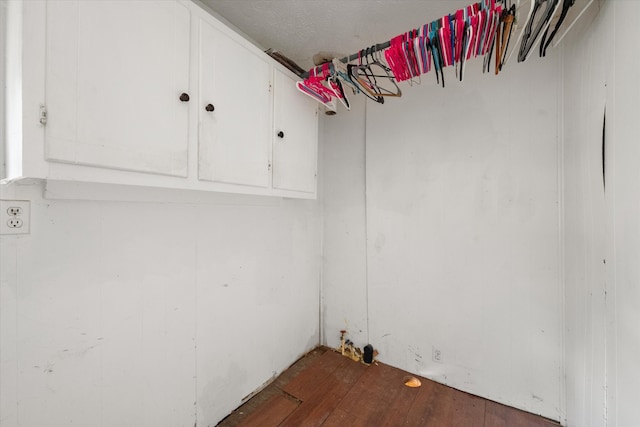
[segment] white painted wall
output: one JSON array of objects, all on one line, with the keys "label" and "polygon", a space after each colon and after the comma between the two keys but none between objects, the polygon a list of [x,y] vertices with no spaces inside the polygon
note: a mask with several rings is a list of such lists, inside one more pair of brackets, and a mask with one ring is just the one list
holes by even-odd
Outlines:
[{"label": "white painted wall", "polygon": [[321,116],[319,134],[321,151],[323,215],[323,284],[322,295],[324,344],[334,347],[339,346],[340,330],[348,330],[347,338],[361,346],[368,342],[367,292],[366,281],[367,268],[366,245],[365,174],[365,98],[360,96],[350,98],[352,108],[348,113],[340,108],[340,114],[333,116]]},{"label": "white painted wall", "polygon": [[[640,3],[633,1],[605,1],[592,25],[574,33],[567,42],[563,81],[564,88],[565,134],[564,154],[566,295],[567,425],[633,427],[640,425],[637,400],[640,395],[640,367],[638,356],[640,352],[640,225],[640,180],[638,136],[640,132],[640,83],[637,77],[640,60],[636,52],[640,30],[635,21],[640,11]],[[605,105],[607,113],[606,147],[606,192],[602,186],[601,154],[602,146],[602,118]]]},{"label": "white painted wall", "polygon": [[5,148],[6,144],[5,125],[5,98],[6,72],[5,67],[6,61],[5,57],[6,41],[6,20],[7,6],[6,2],[0,2],[0,180],[6,177],[6,158]]},{"label": "white painted wall", "polygon": [[[607,236],[610,232],[606,211],[607,198],[603,184],[602,163],[602,142],[604,114],[607,103],[608,128],[612,129],[611,110],[607,94],[607,84],[611,81],[610,66],[613,55],[608,47],[613,43],[612,8],[600,14],[587,32],[585,28],[578,29],[567,38],[563,50],[563,90],[564,140],[563,144],[564,218],[565,306],[565,346],[567,413],[567,426],[606,426],[606,309],[607,267],[612,264],[607,245]],[[609,180],[608,192],[613,184]]]},{"label": "white painted wall", "polygon": [[[363,136],[338,117],[324,137],[326,166],[325,177],[334,184],[325,188],[325,306],[337,308],[325,312],[326,343],[337,346],[337,328],[348,326],[358,345],[365,345],[364,335],[380,352],[381,361],[473,393],[558,420],[561,416],[562,294],[559,260],[558,157],[558,60],[554,53],[544,60],[531,59],[526,65],[511,64],[498,78],[480,73],[480,61],[469,62],[464,83],[455,82],[452,74],[447,75],[447,89],[437,88],[433,74],[425,77],[421,86],[404,86],[402,99],[388,99],[384,105],[366,104],[366,162],[363,166]],[[365,284],[361,270],[362,250],[367,254]],[[434,347],[442,352],[442,363],[431,360]],[[362,224],[366,217],[366,251],[362,244]],[[367,317],[369,329],[360,334],[363,315]],[[359,177],[366,164],[366,185]],[[364,293],[369,298],[362,304],[357,298]],[[350,188],[338,190],[338,182]],[[358,230],[354,237],[345,230]],[[366,204],[361,192],[366,188]]]},{"label": "white painted wall", "polygon": [[[499,78],[478,73],[479,61],[470,62],[463,85],[447,76],[447,89],[436,88],[433,80],[405,90],[405,96],[377,107],[355,98],[353,111],[321,119],[323,222],[316,202],[209,194],[73,185],[53,186],[44,198],[41,184],[0,186],[0,197],[32,200],[32,235],[0,237],[0,426],[115,425],[214,425],[246,396],[318,342],[318,299],[322,293],[324,344],[338,346],[338,330],[346,328],[357,345],[374,344],[382,361],[468,391],[556,419],[563,419],[561,364],[566,357],[566,418],[568,426],[640,426],[636,398],[640,393],[640,353],[639,186],[638,56],[632,54],[640,31],[633,21],[640,11],[638,1],[607,1],[592,27],[571,34],[563,51],[562,70],[556,55],[522,65],[512,63]],[[607,192],[602,192],[600,156],[603,106],[607,106]],[[324,231],[323,286],[318,287],[321,222]],[[432,348],[442,351],[442,364],[432,361]],[[556,133],[565,137],[559,156]]]},{"label": "white painted wall", "polygon": [[[320,223],[317,202],[246,196],[72,184],[52,186],[44,199],[41,184],[22,186],[13,184],[0,186],[0,198],[31,200],[31,232],[29,236],[0,236],[0,427],[26,426],[195,426],[212,426],[229,413],[249,394],[319,343],[318,313],[320,260]],[[87,197],[94,200],[66,200]]]},{"label": "white painted wall", "polygon": [[608,272],[608,282],[612,283],[613,305],[610,309],[609,335],[613,337],[606,348],[610,357],[608,372],[612,379],[607,386],[613,393],[608,404],[614,426],[625,427],[640,425],[640,412],[637,407],[640,394],[640,195],[640,143],[640,81],[637,76],[640,65],[640,56],[629,52],[638,52],[639,29],[636,19],[640,14],[640,3],[633,1],[609,1],[609,7],[614,7],[614,43],[609,48],[614,51],[614,74],[612,116],[612,164],[610,168],[612,175],[612,196],[607,213],[613,217],[614,228],[609,243],[611,252],[615,254],[611,268]]}]

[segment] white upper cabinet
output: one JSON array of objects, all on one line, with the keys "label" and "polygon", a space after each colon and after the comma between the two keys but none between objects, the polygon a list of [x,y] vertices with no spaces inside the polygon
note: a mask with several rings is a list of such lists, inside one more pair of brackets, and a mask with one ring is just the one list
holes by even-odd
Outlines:
[{"label": "white upper cabinet", "polygon": [[49,117],[45,130],[46,158],[53,161],[184,177],[188,175],[188,101],[183,101],[189,93],[190,13],[184,5],[174,1],[49,1],[46,10],[46,89],[45,102]]},{"label": "white upper cabinet", "polygon": [[198,107],[199,113],[199,179],[209,181],[263,187],[269,187],[270,169],[271,100],[270,89],[271,67],[264,56],[258,56],[226,35],[204,20],[200,20],[199,57],[200,61],[199,72],[200,100]]},{"label": "white upper cabinet", "polygon": [[190,0],[43,0],[7,2],[6,36],[1,40],[6,63],[6,120],[5,181],[29,179],[115,184],[299,198],[316,198],[317,119],[315,103],[296,90],[294,75],[252,44],[216,19]]},{"label": "white upper cabinet", "polygon": [[298,191],[312,193],[316,192],[317,168],[317,103],[302,94],[296,89],[295,81],[278,70],[275,70],[274,126],[275,127],[273,147],[273,187],[277,189]]}]

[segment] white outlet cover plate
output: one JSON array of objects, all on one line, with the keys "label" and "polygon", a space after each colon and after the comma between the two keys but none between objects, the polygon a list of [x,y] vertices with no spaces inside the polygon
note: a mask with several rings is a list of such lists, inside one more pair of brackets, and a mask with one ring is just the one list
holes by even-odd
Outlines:
[{"label": "white outlet cover plate", "polygon": [[[30,201],[22,200],[0,200],[0,235],[7,235],[30,234]],[[14,218],[20,219],[23,225],[19,228],[12,228],[8,226],[9,221]],[[21,214],[14,216],[9,214],[9,209],[16,207],[21,208]]]}]

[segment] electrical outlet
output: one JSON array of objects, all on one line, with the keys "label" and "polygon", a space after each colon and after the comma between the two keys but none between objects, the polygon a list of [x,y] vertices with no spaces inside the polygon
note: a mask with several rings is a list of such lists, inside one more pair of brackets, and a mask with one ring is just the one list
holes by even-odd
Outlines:
[{"label": "electrical outlet", "polygon": [[30,234],[30,201],[20,200],[0,200],[0,235],[23,234]]},{"label": "electrical outlet", "polygon": [[10,218],[7,222],[7,226],[10,228],[22,228],[24,224],[24,223],[20,218],[14,217],[15,218]]},{"label": "electrical outlet", "polygon": [[435,347],[433,347],[432,350],[432,360],[437,363],[443,363],[443,356],[441,350],[440,350]]},{"label": "electrical outlet", "polygon": [[23,214],[23,210],[22,207],[18,206],[9,206],[11,207],[7,208],[7,214],[11,216],[20,216]]}]

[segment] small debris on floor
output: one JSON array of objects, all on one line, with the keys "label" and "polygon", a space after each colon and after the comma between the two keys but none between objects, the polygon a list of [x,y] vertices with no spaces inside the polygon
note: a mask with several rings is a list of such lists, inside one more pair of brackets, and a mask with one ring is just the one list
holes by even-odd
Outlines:
[{"label": "small debris on floor", "polygon": [[417,378],[413,376],[405,376],[404,381],[405,386],[413,388],[416,388],[421,386],[421,381]]},{"label": "small debris on floor", "polygon": [[[341,330],[340,333],[341,334],[340,338],[341,346],[336,350],[342,354],[342,355],[351,359],[356,362],[360,362],[366,365],[369,365],[373,363],[377,364],[378,361],[374,358],[379,354],[377,350],[373,349],[371,355],[367,355],[367,359],[371,359],[369,363],[365,362],[365,355],[360,348],[355,346],[353,342],[345,337],[347,330]],[[372,349],[371,345],[366,346]]]}]

